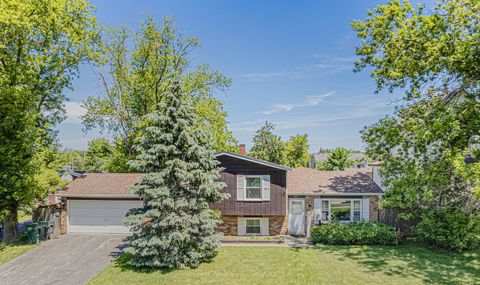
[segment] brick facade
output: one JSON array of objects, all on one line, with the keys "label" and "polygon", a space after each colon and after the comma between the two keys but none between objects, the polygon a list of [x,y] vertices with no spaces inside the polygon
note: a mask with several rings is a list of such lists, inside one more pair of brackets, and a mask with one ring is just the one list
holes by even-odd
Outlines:
[{"label": "brick facade", "polygon": [[[287,216],[266,216],[262,218],[269,218],[269,235],[273,236],[280,235],[284,235],[287,233],[288,221]],[[238,235],[238,220],[239,216],[222,216],[221,218],[224,224],[219,225],[216,230],[218,232],[223,232],[227,236],[234,236]]]}]

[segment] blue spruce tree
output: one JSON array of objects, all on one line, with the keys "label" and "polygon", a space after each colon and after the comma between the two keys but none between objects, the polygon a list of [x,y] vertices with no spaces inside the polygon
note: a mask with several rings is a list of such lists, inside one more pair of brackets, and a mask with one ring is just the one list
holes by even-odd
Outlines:
[{"label": "blue spruce tree", "polygon": [[179,268],[187,266],[195,267],[203,260],[214,256],[220,243],[218,234],[214,232],[214,228],[221,223],[220,214],[209,208],[209,203],[226,199],[228,194],[220,192],[225,184],[219,181],[220,164],[214,156],[209,134],[203,130],[194,127],[198,119],[188,100],[189,96],[182,93],[179,82],[172,82],[170,90],[165,93],[162,102],[158,104],[157,110],[145,118],[144,127],[136,145],[139,155],[130,163],[132,167],[147,174],[141,177],[140,183],[131,188],[131,192],[139,196],[143,202],[143,207],[130,210],[123,222],[130,227],[131,235],[126,238],[128,247],[126,252],[132,255],[129,264],[138,267],[156,268],[161,267]]}]

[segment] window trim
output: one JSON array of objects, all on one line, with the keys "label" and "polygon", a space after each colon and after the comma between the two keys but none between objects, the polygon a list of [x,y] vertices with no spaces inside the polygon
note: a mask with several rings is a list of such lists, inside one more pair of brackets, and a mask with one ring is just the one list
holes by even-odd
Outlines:
[{"label": "window trim", "polygon": [[[262,235],[262,225],[261,218],[245,218],[245,235],[252,236],[258,235],[258,236]],[[257,233],[248,233],[247,231],[248,225],[247,225],[249,220],[257,220],[259,224],[258,229],[259,227],[259,232]]]},{"label": "window trim", "polygon": [[[263,201],[263,179],[262,175],[245,175],[245,184],[244,182],[245,188],[245,201]],[[258,188],[256,187],[248,187],[247,184],[247,179],[250,178],[258,178],[260,181],[260,187],[259,185],[260,193],[260,198],[248,198],[247,196],[248,188]]]},{"label": "window trim", "polygon": [[[343,223],[347,223],[356,222],[355,220],[354,222],[355,203],[357,200],[360,204],[360,208],[356,211],[360,212],[360,217],[359,221],[362,221],[363,217],[362,209],[363,207],[363,203],[362,199],[342,198],[332,198],[330,199],[321,199],[320,202],[320,216],[318,220],[317,218],[317,222],[326,223],[330,222],[331,220],[331,214],[332,214],[331,210],[332,202],[339,201],[349,201],[350,203],[350,220],[340,221],[337,222]],[[322,219],[322,215],[325,210],[323,207],[323,203],[324,201],[328,202],[328,211],[327,220]]]}]

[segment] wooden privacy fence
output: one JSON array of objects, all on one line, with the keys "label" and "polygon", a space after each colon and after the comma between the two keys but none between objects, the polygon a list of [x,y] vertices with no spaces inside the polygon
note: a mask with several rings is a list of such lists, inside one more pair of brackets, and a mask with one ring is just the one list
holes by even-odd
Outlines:
[{"label": "wooden privacy fence", "polygon": [[395,228],[400,236],[413,236],[415,235],[412,229],[415,226],[419,223],[420,219],[418,216],[409,220],[404,220],[399,218],[399,216],[402,212],[402,209],[392,208],[386,209],[379,209],[378,212],[379,222],[387,224]]},{"label": "wooden privacy fence", "polygon": [[44,221],[49,221],[53,222],[55,227],[54,228],[53,236],[59,236],[60,234],[61,216],[61,209],[55,205],[51,205],[49,206],[40,206],[34,209],[32,213],[32,220],[33,222]]}]

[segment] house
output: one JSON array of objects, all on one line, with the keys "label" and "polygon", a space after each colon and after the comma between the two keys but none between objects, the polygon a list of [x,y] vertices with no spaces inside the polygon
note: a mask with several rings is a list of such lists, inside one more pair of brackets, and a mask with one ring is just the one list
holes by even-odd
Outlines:
[{"label": "house", "polygon": [[384,185],[384,179],[381,174],[381,170],[383,163],[381,162],[372,162],[370,164],[372,171],[372,178],[375,183],[384,191],[387,191],[388,189],[389,188]]},{"label": "house", "polygon": [[[306,168],[293,169],[240,154],[222,152],[215,154],[222,167],[221,180],[227,184],[224,191],[230,194],[230,198],[220,202],[212,203],[211,207],[220,211],[223,224],[216,229],[227,235],[282,235],[287,234],[306,235],[313,224],[324,223],[334,219],[343,222],[362,220],[377,220],[378,197],[384,193],[373,181],[368,173],[356,170],[340,171],[322,171]],[[141,199],[127,191],[129,186],[136,184],[142,174],[104,173],[88,173],[74,180],[56,195],[62,198],[62,233],[90,232],[95,233],[127,233],[128,229],[121,223],[129,208],[142,207]]]},{"label": "house", "polygon": [[368,170],[321,171],[309,168],[297,168],[288,174],[288,230],[289,234],[309,234],[310,226],[326,223],[330,221],[346,222],[363,221],[378,221],[378,214],[379,200],[383,193],[381,189],[373,180],[371,174]]},{"label": "house", "polygon": [[221,178],[227,185],[224,190],[230,194],[230,198],[213,204],[212,208],[219,210],[222,214],[223,224],[218,228],[226,235],[282,235],[287,233],[287,173],[292,170],[290,168],[239,154],[223,152],[215,155],[224,169],[221,173]]},{"label": "house", "polygon": [[[348,169],[353,169],[364,168],[368,167],[368,158],[365,153],[359,152],[351,152],[349,155],[349,160],[353,161],[355,163]],[[317,153],[315,153],[311,154],[311,158],[310,163],[311,168],[316,168],[317,163],[325,162],[328,159],[329,153],[322,149]]]}]

